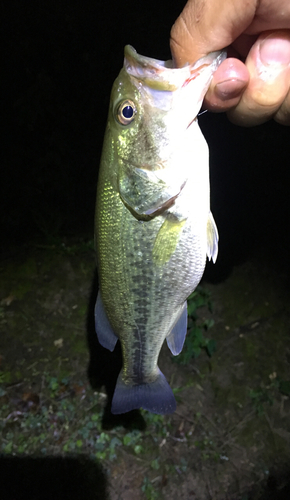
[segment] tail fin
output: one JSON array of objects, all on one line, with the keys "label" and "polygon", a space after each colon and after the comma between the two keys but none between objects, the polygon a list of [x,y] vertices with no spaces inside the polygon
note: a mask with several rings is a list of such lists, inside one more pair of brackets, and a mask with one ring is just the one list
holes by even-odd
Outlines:
[{"label": "tail fin", "polygon": [[112,402],[111,412],[114,414],[119,414],[128,412],[135,409],[143,408],[153,413],[162,414],[166,414],[173,413],[176,408],[176,402],[172,391],[164,375],[160,370],[155,381],[151,383],[146,383],[138,385],[126,385],[122,378],[123,370],[121,370],[117,382]]}]

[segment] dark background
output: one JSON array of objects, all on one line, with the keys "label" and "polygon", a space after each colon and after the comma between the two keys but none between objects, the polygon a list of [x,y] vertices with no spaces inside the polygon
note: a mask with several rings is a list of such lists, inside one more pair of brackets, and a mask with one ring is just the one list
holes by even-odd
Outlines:
[{"label": "dark background", "polygon": [[[140,54],[162,59],[170,59],[169,36],[171,26],[182,9],[185,2],[168,2],[157,0],[116,2],[64,0],[23,1],[8,0],[1,2],[0,12],[2,56],[1,71],[1,107],[2,125],[0,201],[0,216],[2,248],[28,241],[41,235],[48,239],[67,236],[92,236],[95,197],[98,169],[111,87],[122,65],[124,44],[130,43]],[[250,129],[243,129],[230,124],[226,116],[206,113],[200,117],[200,123],[210,147],[212,209],[220,232],[220,251],[216,267],[208,266],[207,275],[214,277],[225,275],[231,265],[247,259],[254,254],[267,254],[271,263],[286,261],[289,241],[289,209],[288,205],[290,136],[289,129],[272,122]]]},{"label": "dark background", "polygon": [[[1,71],[0,75],[1,105],[0,250],[7,254],[16,245],[20,252],[25,252],[25,245],[38,237],[53,242],[61,238],[92,238],[96,185],[111,86],[122,66],[124,44],[132,44],[140,54],[161,59],[170,59],[169,36],[171,26],[184,6],[184,1],[149,0],[145,1],[129,0],[115,2],[94,0],[3,0],[0,5]],[[211,157],[211,188],[212,210],[220,232],[219,256],[216,264],[207,266],[205,277],[212,281],[220,281],[226,277],[234,265],[255,257],[266,259],[267,264],[285,272],[289,271],[289,172],[290,138],[289,128],[281,126],[272,121],[262,126],[245,129],[230,124],[225,115],[206,113],[200,117],[200,124],[209,144]],[[16,464],[5,459],[5,471],[15,470]],[[56,467],[63,467],[55,458]],[[54,461],[49,470],[54,473]],[[22,473],[20,485],[25,484]],[[74,478],[70,474],[66,484]]]}]

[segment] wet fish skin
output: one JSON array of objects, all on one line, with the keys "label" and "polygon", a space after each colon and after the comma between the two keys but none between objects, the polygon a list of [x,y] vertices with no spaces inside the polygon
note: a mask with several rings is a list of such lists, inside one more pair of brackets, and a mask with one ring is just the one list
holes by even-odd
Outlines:
[{"label": "wet fish skin", "polygon": [[[118,378],[112,404],[112,413],[122,413],[142,407],[156,413],[172,413],[177,406],[172,391],[157,364],[160,351],[165,338],[174,356],[182,350],[187,328],[187,316],[186,299],[199,283],[205,267],[206,255],[215,260],[217,253],[217,230],[210,212],[209,199],[208,148],[195,119],[213,72],[224,57],[219,54],[210,55],[193,66],[180,69],[170,69],[170,64],[139,56],[132,47],[126,46],[124,66],[113,86],[98,181],[96,209],[95,234],[100,287],[95,310],[96,330],[100,344],[113,351],[118,338],[122,346],[123,367]],[[122,113],[122,106],[126,107],[125,117]]]}]

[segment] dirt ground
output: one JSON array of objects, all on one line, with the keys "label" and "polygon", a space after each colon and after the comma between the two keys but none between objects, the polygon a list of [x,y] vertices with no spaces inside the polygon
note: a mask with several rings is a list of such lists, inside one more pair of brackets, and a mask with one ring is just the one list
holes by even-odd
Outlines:
[{"label": "dirt ground", "polygon": [[199,309],[200,319],[212,319],[215,323],[205,334],[216,341],[217,350],[210,358],[203,349],[201,355],[184,366],[174,362],[166,344],[161,351],[160,367],[174,389],[177,401],[177,411],[171,416],[154,415],[144,411],[135,411],[123,416],[111,416],[110,400],[120,365],[120,350],[110,354],[98,345],[93,329],[92,313],[97,289],[94,254],[91,242],[67,240],[50,245],[37,243],[12,250],[2,258],[0,288],[0,469],[3,473],[0,489],[0,498],[7,500],[33,499],[58,498],[73,500],[77,498],[120,500],[166,499],[207,500],[258,500],[274,498],[290,498],[287,482],[290,466],[290,399],[289,294],[286,274],[255,257],[233,268],[226,279],[216,284],[204,282],[202,286],[209,291],[212,313],[205,307]]}]

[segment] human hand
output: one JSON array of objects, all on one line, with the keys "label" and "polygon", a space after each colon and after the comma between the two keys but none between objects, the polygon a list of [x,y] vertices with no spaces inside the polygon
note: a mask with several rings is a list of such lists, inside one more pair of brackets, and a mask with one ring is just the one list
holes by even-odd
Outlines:
[{"label": "human hand", "polygon": [[228,57],[219,67],[215,73],[204,101],[206,108],[212,111],[227,111],[230,120],[234,123],[245,126],[257,125],[273,118],[281,124],[290,125],[290,0],[188,0],[187,4],[172,28],[170,42],[173,59],[177,67],[181,67],[187,62],[191,63],[210,52],[228,47]]}]

